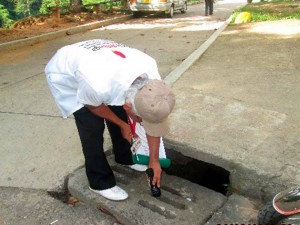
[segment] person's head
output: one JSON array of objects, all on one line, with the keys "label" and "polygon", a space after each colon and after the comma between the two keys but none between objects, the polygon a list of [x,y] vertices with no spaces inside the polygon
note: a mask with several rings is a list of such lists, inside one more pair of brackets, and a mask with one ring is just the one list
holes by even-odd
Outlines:
[{"label": "person's head", "polygon": [[145,130],[148,135],[156,137],[163,136],[167,134],[169,130],[168,117],[174,107],[175,103],[175,96],[168,85],[164,82],[160,80],[154,80],[148,79],[147,74],[143,74],[135,80],[128,90],[125,95],[125,103],[123,107],[127,113],[132,119],[141,122],[141,120]]}]

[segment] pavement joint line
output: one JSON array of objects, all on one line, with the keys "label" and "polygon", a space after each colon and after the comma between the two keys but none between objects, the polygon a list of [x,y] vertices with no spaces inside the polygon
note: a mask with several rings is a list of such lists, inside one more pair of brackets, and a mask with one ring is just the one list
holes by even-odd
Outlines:
[{"label": "pavement joint line", "polygon": [[18,80],[13,83],[8,83],[2,84],[2,87],[0,84],[0,89],[3,89],[8,88],[15,85],[18,85],[19,83],[24,81],[27,80],[34,78],[40,75],[44,75],[44,72],[39,72],[41,73],[34,74],[30,76],[24,78],[20,80]]},{"label": "pavement joint line", "polygon": [[232,19],[232,16],[230,16],[204,43],[197,49],[192,53],[177,67],[166,76],[164,80],[168,85],[173,86],[173,85],[184,73],[185,72],[199,59],[210,46],[218,37],[228,25]]},{"label": "pavement joint line", "polygon": [[[62,119],[62,117],[57,115],[56,117],[56,115],[52,115],[38,114],[25,113],[15,112],[8,112],[0,111],[0,114],[8,114],[17,115],[32,116],[48,117],[54,118],[58,118]],[[70,119],[75,119],[72,117],[68,117],[70,118],[65,118],[69,120]]]}]

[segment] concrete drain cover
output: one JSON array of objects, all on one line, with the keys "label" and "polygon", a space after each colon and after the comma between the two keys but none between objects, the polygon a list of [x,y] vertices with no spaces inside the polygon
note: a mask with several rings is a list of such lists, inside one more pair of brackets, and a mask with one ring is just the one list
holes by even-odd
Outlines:
[{"label": "concrete drain cover", "polygon": [[129,198],[124,201],[110,201],[92,192],[88,188],[88,182],[85,173],[85,168],[79,169],[70,176],[68,184],[68,189],[73,196],[86,203],[94,206],[114,216],[122,224],[133,224],[137,225],[154,224],[184,224],[188,225],[195,224],[203,224],[226,202],[226,197],[221,194],[183,179],[163,173],[162,185],[161,189],[162,195],[157,198],[152,197],[148,185],[145,174],[133,171],[129,168],[116,164],[113,159],[113,156],[109,156],[109,162],[114,171],[117,180],[117,184],[128,192]]}]

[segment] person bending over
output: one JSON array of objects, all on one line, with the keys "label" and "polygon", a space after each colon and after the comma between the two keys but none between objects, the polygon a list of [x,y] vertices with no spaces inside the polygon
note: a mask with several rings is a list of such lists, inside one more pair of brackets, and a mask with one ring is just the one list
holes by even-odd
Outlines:
[{"label": "person bending over", "polygon": [[104,140],[103,135],[106,123],[112,141],[114,157],[116,162],[138,171],[145,171],[148,166],[133,164],[131,151],[132,133],[127,117],[138,122],[144,127],[149,147],[150,160],[148,167],[152,168],[154,172],[153,183],[160,187],[162,169],[158,160],[160,138],[169,132],[168,117],[175,105],[175,96],[169,87],[161,80],[155,60],[146,54],[138,50],[110,40],[95,39],[84,41],[63,47],[56,52],[45,68],[45,72],[49,87],[56,103],[64,118],[74,115],[76,125],[82,145],[82,149],[85,160],[85,168],[90,190],[110,200],[125,200],[128,196],[127,192],[116,185],[115,177],[104,153],[103,144]]}]

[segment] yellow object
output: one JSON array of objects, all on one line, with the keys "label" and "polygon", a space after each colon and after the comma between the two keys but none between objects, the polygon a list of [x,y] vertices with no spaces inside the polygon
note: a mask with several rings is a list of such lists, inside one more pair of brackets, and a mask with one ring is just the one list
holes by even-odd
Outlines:
[{"label": "yellow object", "polygon": [[235,24],[246,23],[250,22],[252,18],[251,13],[247,12],[242,12],[236,17],[235,22]]}]

